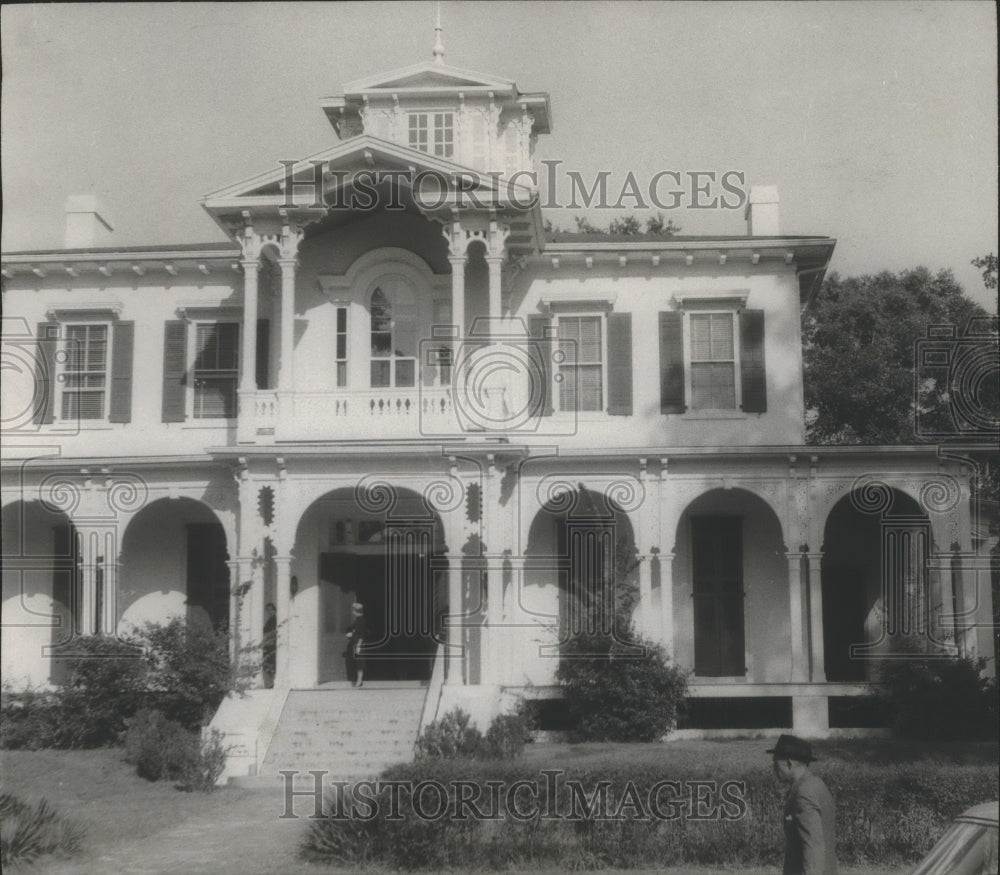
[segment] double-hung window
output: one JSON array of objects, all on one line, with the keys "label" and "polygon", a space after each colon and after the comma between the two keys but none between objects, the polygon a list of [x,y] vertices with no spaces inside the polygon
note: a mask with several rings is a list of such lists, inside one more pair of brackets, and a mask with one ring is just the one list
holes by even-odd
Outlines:
[{"label": "double-hung window", "polygon": [[348,310],[346,306],[337,306],[336,311],[335,338],[336,386],[342,388],[347,386],[348,348],[348,339],[347,328]]},{"label": "double-hung window", "polygon": [[109,326],[98,322],[66,325],[60,416],[64,420],[102,420],[107,418],[108,412],[109,365]]},{"label": "double-hung window", "polygon": [[371,327],[371,357],[370,384],[372,388],[385,388],[389,387],[410,388],[416,385],[417,340],[416,307],[413,292],[402,278],[397,276],[389,276],[382,279],[372,293],[370,301]]},{"label": "double-hung window", "polygon": [[602,315],[573,316],[560,314],[557,321],[558,360],[556,378],[559,411],[567,412],[602,411],[604,407],[604,373],[605,369],[604,340],[604,321]]},{"label": "double-hung window", "polygon": [[730,312],[710,312],[706,313],[691,313],[689,317],[690,349],[691,408],[705,410],[731,410],[736,408],[737,401],[736,382],[736,347],[734,314]]},{"label": "double-hung window", "polygon": [[196,327],[195,359],[193,369],[193,418],[234,418],[237,411],[237,389],[239,374],[239,324],[235,322],[199,323]]},{"label": "double-hung window", "polygon": [[411,148],[440,157],[451,158],[454,154],[454,114],[450,112],[415,112],[408,115],[408,143]]}]

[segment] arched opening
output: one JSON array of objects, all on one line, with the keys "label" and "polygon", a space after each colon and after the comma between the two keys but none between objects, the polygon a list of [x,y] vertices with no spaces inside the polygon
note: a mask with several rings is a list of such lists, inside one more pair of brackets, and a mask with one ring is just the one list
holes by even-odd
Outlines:
[{"label": "arched opening", "polygon": [[17,628],[17,636],[4,635],[2,641],[2,674],[5,681],[34,686],[63,681],[63,667],[56,657],[61,647],[68,644],[83,627],[81,580],[79,569],[78,541],[72,523],[66,514],[49,508],[41,502],[15,501],[2,509],[2,614],[4,626]]},{"label": "arched opening", "polygon": [[929,618],[940,605],[942,595],[933,588],[928,569],[932,541],[930,522],[914,499],[895,489],[881,490],[879,506],[868,507],[859,497],[845,496],[833,507],[825,523],[821,574],[825,671],[828,681],[861,682],[873,679],[872,670],[881,656],[903,647],[925,648],[935,637]]},{"label": "arched opening", "polygon": [[755,494],[739,489],[713,489],[689,503],[678,523],[673,571],[674,654],[678,664],[692,666],[696,677],[746,677],[758,682],[789,680],[790,636],[787,562],[780,520],[768,504]]},{"label": "arched opening", "polygon": [[[442,522],[437,514],[429,513],[421,497],[409,490],[387,487],[377,500],[348,487],[332,491],[313,502],[303,515],[296,530],[293,570],[303,605],[315,597],[318,639],[316,677],[319,683],[348,680],[345,660],[346,634],[351,622],[351,604],[357,602],[364,606],[366,641],[365,681],[429,681],[438,643],[443,641],[443,618],[448,610],[447,564]],[[382,503],[381,496],[392,496]]]},{"label": "arched opening", "polygon": [[610,497],[580,485],[575,489],[568,488],[553,495],[536,514],[530,527],[525,557],[523,608],[549,627],[548,643],[535,648],[541,662],[531,682],[551,683],[561,648],[576,634],[612,635],[627,641],[628,625],[638,607],[638,576],[633,528],[626,513]]},{"label": "arched opening", "polygon": [[216,629],[229,629],[230,593],[227,540],[223,526],[210,508],[192,498],[159,499],[146,506],[129,522],[122,541],[118,599],[122,625],[140,627],[147,622],[164,622],[174,617],[183,617],[189,622],[208,622]]}]

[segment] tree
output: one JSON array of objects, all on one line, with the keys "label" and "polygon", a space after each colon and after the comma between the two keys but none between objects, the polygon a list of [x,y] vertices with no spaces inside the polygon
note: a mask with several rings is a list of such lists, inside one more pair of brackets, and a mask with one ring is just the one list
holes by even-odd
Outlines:
[{"label": "tree", "polygon": [[924,267],[844,279],[832,273],[803,319],[805,394],[808,440],[820,444],[909,444],[923,442],[915,427],[915,413],[919,409],[923,418],[946,412],[950,400],[945,382],[914,371],[914,344],[926,338],[929,325],[956,325],[958,337],[962,337],[972,317],[987,317],[985,310],[966,296],[949,269],[932,274]]},{"label": "tree", "polygon": [[[648,217],[644,226],[634,214],[612,220],[607,228],[596,226],[585,217],[575,216],[574,221],[576,228],[575,233],[602,235],[635,236],[644,234],[648,236],[668,238],[679,234],[682,228],[671,220],[667,220],[661,212],[656,215]],[[546,218],[544,227],[547,234],[563,233],[562,229],[554,225]]]},{"label": "tree", "polygon": [[998,286],[998,260],[996,255],[990,254],[972,259],[970,263],[983,271],[982,275],[984,284],[987,289],[996,289]]}]

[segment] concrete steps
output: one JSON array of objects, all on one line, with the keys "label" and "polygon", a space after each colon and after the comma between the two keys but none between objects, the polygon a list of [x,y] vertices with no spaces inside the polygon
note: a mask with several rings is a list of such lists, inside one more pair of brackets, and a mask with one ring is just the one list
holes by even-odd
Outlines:
[{"label": "concrete steps", "polygon": [[313,782],[309,770],[325,770],[324,781],[373,778],[391,764],[411,761],[427,687],[366,683],[362,688],[341,687],[307,690],[293,690],[289,693],[259,774],[255,779],[240,779],[239,784],[272,785],[281,781],[280,770],[293,770],[301,773],[294,783]]}]

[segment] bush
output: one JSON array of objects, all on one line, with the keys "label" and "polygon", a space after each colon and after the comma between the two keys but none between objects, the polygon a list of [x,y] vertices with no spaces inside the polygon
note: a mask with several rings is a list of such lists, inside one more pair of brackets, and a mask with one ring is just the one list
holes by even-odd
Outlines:
[{"label": "bush", "polygon": [[36,750],[58,746],[62,736],[62,708],[56,695],[52,692],[32,688],[16,691],[5,685],[0,694],[0,748],[11,749]]},{"label": "bush", "polygon": [[[391,868],[520,869],[653,868],[670,859],[675,865],[743,867],[778,866],[784,837],[781,816],[785,789],[775,779],[768,765],[754,766],[740,775],[703,765],[686,768],[676,763],[666,772],[633,764],[568,769],[550,784],[533,766],[521,763],[424,761],[393,767],[382,778],[412,787],[430,781],[442,785],[448,798],[441,817],[420,817],[406,789],[398,792],[398,819],[390,819],[390,787],[380,789],[375,817],[365,820],[328,807],[326,818],[312,822],[302,852],[309,859],[342,865],[373,864]],[[998,775],[993,767],[915,763],[902,767],[826,760],[813,767],[832,790],[838,810],[838,858],[843,865],[903,865],[919,859],[939,837],[953,817],[971,804],[998,796]],[[470,781],[481,788],[477,804],[490,815],[493,797],[486,782],[500,782],[500,801],[519,779],[535,783],[538,795],[525,793],[517,804],[534,808],[541,814],[521,820],[504,814],[508,804],[501,801],[500,818],[452,817]],[[692,817],[698,800],[696,780],[741,780],[743,806],[712,817]],[[658,802],[666,813],[675,805],[678,817],[666,821],[648,815],[633,818],[633,808],[622,801],[638,798],[643,805],[655,783],[664,778],[681,783],[679,794],[664,793]],[[577,781],[589,797],[603,780],[609,782],[606,809],[615,816],[565,817],[574,811],[569,781]],[[437,811],[439,791],[433,791],[424,802],[424,813]],[[707,807],[721,812],[719,791],[709,793]]]},{"label": "bush", "polygon": [[132,720],[125,738],[125,761],[134,765],[139,776],[151,781],[166,780],[179,780],[191,767],[191,762],[197,757],[198,735],[178,723],[169,719],[159,710],[143,709]]},{"label": "bush", "polygon": [[9,794],[0,794],[0,865],[7,866],[26,865],[45,855],[54,854],[63,857],[70,857],[78,851],[82,843],[83,831],[78,825],[57,813],[45,799],[31,804]]},{"label": "bush", "polygon": [[677,718],[682,711],[687,690],[687,673],[672,665],[662,646],[653,642],[627,635],[628,645],[611,635],[576,634],[564,645],[556,675],[562,686],[572,725],[569,735],[571,741],[652,741],[660,739],[676,726]]},{"label": "bush", "polygon": [[72,640],[73,655],[66,658],[68,674],[67,681],[54,692],[58,704],[60,728],[53,746],[65,748],[93,748],[120,744],[128,721],[143,704],[146,693],[148,672],[139,643],[133,639],[101,636],[85,636]]},{"label": "bush", "polygon": [[531,713],[522,699],[515,710],[497,715],[490,724],[483,739],[483,748],[482,755],[487,758],[492,758],[505,760],[514,759],[521,755],[526,744],[531,741],[534,724]]},{"label": "bush", "polygon": [[877,694],[893,717],[893,730],[896,737],[929,740],[993,739],[997,734],[997,680],[985,677],[986,660],[915,654],[906,654],[905,658],[886,660],[880,667],[878,678],[882,688]]},{"label": "bush", "polygon": [[156,707],[168,717],[190,729],[199,728],[209,722],[226,694],[244,686],[243,679],[237,677],[230,658],[229,639],[227,633],[216,630],[205,620],[175,618],[166,624],[147,624],[141,632],[146,647],[150,689],[155,693]]},{"label": "bush", "polygon": [[224,734],[217,730],[213,730],[196,744],[194,755],[187,759],[178,781],[178,788],[186,791],[211,792],[215,789],[217,780],[225,768],[229,747],[223,745]]},{"label": "bush", "polygon": [[483,747],[483,734],[475,727],[470,725],[470,715],[457,707],[440,718],[428,724],[421,733],[416,742],[415,751],[416,759],[439,759],[474,758],[479,755]]}]

